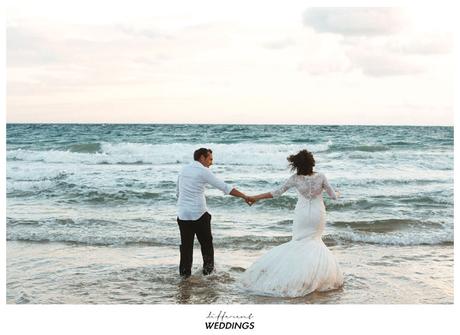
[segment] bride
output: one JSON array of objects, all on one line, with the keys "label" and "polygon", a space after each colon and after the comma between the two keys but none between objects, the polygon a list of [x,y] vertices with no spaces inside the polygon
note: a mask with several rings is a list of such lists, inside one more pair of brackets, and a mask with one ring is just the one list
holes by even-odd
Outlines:
[{"label": "bride", "polygon": [[262,199],[278,197],[294,186],[298,194],[298,201],[295,208],[292,232],[292,240],[274,248],[260,258],[243,273],[240,283],[242,288],[255,294],[286,297],[294,297],[303,296],[315,291],[325,291],[339,288],[343,283],[343,275],[336,260],[321,238],[324,229],[326,213],[321,191],[325,190],[332,199],[336,200],[336,195],[323,173],[313,171],[315,161],[312,153],[306,150],[302,150],[295,155],[291,155],[287,158],[293,171],[296,171],[280,188],[272,192],[260,194],[252,197],[252,203]]}]

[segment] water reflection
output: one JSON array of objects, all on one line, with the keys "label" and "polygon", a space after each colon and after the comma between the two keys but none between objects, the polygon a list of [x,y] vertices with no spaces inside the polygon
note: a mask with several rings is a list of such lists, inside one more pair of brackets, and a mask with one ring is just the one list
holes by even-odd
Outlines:
[{"label": "water reflection", "polygon": [[218,288],[218,283],[216,280],[217,276],[213,274],[205,277],[201,275],[193,275],[186,279],[182,279],[178,284],[178,290],[176,298],[176,303],[181,304],[191,304],[195,303],[202,304],[209,304],[213,303],[217,301],[219,297]]}]

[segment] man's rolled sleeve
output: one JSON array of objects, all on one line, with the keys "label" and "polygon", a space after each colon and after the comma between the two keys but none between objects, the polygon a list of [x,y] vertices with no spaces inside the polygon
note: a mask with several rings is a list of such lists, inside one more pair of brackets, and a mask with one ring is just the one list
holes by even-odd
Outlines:
[{"label": "man's rolled sleeve", "polygon": [[221,190],[224,194],[229,195],[233,188],[234,187],[230,185],[221,180],[214,176],[212,172],[208,170],[205,174],[204,177],[207,183],[220,190]]}]

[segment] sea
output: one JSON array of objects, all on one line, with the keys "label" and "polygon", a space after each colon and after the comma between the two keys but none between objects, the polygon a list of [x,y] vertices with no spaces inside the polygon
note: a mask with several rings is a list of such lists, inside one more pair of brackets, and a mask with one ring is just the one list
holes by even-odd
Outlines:
[{"label": "sea", "polygon": [[[6,163],[6,255],[6,299],[9,304],[453,304],[454,182],[453,127],[383,126],[265,125],[116,124],[7,124]],[[193,160],[193,151],[201,147],[212,148],[214,158],[212,171],[217,177],[250,195],[274,190],[292,175],[286,157],[303,149],[313,152],[316,162],[315,170],[324,173],[341,196],[335,201],[323,194],[328,216],[323,240],[338,260],[344,274],[344,285],[341,289],[294,298],[281,298],[252,295],[238,289],[238,278],[256,259],[275,246],[289,241],[297,198],[295,190],[290,190],[279,198],[260,201],[251,206],[210,186],[205,193],[211,215],[217,271],[208,276],[201,276],[202,262],[199,243],[195,240],[193,275],[185,281],[178,274],[180,236],[176,219],[176,180],[181,168]]]}]

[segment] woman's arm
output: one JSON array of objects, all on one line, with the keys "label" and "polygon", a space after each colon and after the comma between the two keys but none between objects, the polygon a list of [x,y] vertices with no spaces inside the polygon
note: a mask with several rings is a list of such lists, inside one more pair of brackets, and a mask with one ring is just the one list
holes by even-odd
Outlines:
[{"label": "woman's arm", "polygon": [[269,192],[265,193],[264,193],[257,195],[251,197],[256,201],[260,200],[265,199],[273,198],[273,195]]},{"label": "woman's arm", "polygon": [[254,203],[259,200],[273,198],[278,197],[285,192],[294,185],[294,179],[295,175],[293,175],[279,188],[277,190],[270,192],[263,193],[253,196],[249,196],[250,202]]},{"label": "woman's arm", "polygon": [[325,175],[323,173],[323,189],[325,189],[330,198],[334,200],[337,200],[337,198],[339,195],[339,193],[334,190],[329,183]]}]

